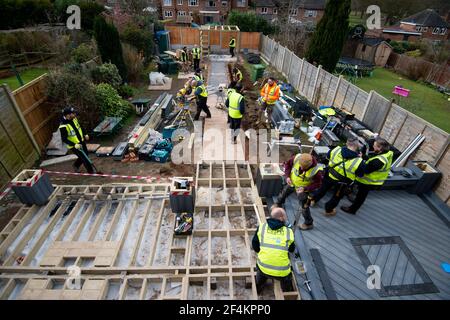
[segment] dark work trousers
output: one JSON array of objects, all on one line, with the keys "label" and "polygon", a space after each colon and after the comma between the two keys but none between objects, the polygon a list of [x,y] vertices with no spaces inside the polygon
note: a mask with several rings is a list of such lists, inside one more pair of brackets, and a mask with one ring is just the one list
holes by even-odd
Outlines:
[{"label": "dark work trousers", "polygon": [[346,192],[346,187],[343,186],[335,180],[331,178],[327,174],[324,178],[321,187],[317,191],[313,193],[313,198],[317,203],[330,189],[334,188],[332,197],[329,201],[325,203],[325,208],[326,212],[330,212],[337,207],[341,199],[345,196]]},{"label": "dark work trousers", "polygon": [[82,145],[82,149],[84,153],[77,149],[75,147],[71,149],[74,154],[79,158],[75,161],[73,165],[78,169],[80,168],[81,164],[85,164],[84,165],[88,173],[94,173],[94,170],[89,159],[87,158],[88,154],[88,152],[86,144],[83,141]]},{"label": "dark work trousers", "polygon": [[232,137],[233,141],[236,141],[239,134],[239,132],[241,124],[241,118],[236,119],[229,117],[230,128],[232,131]]},{"label": "dark work trousers", "polygon": [[291,272],[288,276],[282,277],[276,277],[264,274],[259,268],[260,267],[256,266],[257,270],[256,277],[256,281],[257,293],[261,293],[266,282],[268,278],[271,278],[280,281],[281,288],[283,292],[287,292],[294,291],[292,283],[292,274]]},{"label": "dark work trousers", "polygon": [[193,59],[194,65],[194,71],[198,69],[199,69],[200,61],[200,59],[195,59],[195,58]]},{"label": "dark work trousers", "polygon": [[[310,210],[309,206],[305,209],[304,206],[308,199],[308,193],[304,192],[300,194],[296,194],[297,198],[299,202],[299,209],[301,212],[304,218],[306,226],[307,225],[312,225],[313,223],[313,219]],[[283,205],[287,197],[293,193],[296,192],[295,188],[286,184],[282,190],[280,194],[277,199],[276,204],[280,207]],[[295,222],[298,223],[298,221]]]},{"label": "dark work trousers", "polygon": [[273,109],[273,104],[267,104],[266,102],[262,102],[262,108],[259,119],[259,122],[264,122],[264,112],[267,111],[267,117],[269,125],[270,125],[271,121],[271,116]]},{"label": "dark work trousers", "polygon": [[195,121],[199,120],[200,115],[203,110],[207,115],[207,118],[211,118],[211,114],[209,109],[207,105],[207,99],[203,97],[197,99],[197,110],[195,115],[194,118]]},{"label": "dark work trousers", "polygon": [[230,47],[230,53],[231,57],[234,57],[234,50],[235,48],[234,47]]},{"label": "dark work trousers", "polygon": [[368,195],[369,191],[379,189],[380,186],[370,185],[359,183],[357,183],[357,191],[356,196],[351,206],[350,205],[350,210],[355,213],[356,213],[363,204]]}]

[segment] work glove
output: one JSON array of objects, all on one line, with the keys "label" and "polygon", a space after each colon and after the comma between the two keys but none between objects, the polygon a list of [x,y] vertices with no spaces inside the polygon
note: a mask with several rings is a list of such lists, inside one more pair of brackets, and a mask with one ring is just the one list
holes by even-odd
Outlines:
[{"label": "work glove", "polygon": [[83,147],[82,146],[81,144],[75,144],[75,148],[79,150]]}]

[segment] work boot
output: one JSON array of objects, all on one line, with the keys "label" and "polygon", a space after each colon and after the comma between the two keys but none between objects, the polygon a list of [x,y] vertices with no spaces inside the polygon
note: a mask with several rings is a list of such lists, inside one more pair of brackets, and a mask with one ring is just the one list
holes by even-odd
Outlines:
[{"label": "work boot", "polygon": [[350,206],[341,206],[340,209],[345,212],[349,214],[355,215],[356,213],[356,212],[352,210]]},{"label": "work boot", "polygon": [[305,224],[303,224],[299,225],[299,227],[300,229],[305,231],[308,230],[313,229],[314,225],[313,227],[313,224],[309,225]]},{"label": "work boot", "polygon": [[327,217],[331,217],[336,215],[336,209],[334,209],[330,212],[325,211],[324,215]]}]

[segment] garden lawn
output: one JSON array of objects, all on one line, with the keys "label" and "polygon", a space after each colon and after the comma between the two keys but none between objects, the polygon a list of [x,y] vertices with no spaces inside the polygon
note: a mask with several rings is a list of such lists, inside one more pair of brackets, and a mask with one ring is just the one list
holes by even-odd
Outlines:
[{"label": "garden lawn", "polygon": [[[19,72],[21,78],[24,83],[25,84],[26,84],[38,77],[47,72],[48,70],[44,68],[32,68]],[[20,87],[19,81],[17,80],[16,76],[11,76],[11,77],[0,79],[0,84],[7,83],[12,92],[13,91]]]},{"label": "garden lawn", "polygon": [[[373,73],[373,77],[358,78],[355,84],[359,87],[368,92],[374,90],[388,99],[394,98],[398,105],[424,119],[447,132],[450,132],[450,104],[449,97],[441,93],[429,86],[410,80],[403,76],[383,68],[376,68]],[[405,98],[391,94],[395,85],[400,85],[407,89],[411,90],[409,97]]]}]

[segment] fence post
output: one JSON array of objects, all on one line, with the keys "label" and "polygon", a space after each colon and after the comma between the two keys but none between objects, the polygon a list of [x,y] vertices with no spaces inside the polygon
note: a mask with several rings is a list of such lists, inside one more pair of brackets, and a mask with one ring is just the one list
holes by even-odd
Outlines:
[{"label": "fence post", "polygon": [[297,84],[297,88],[298,92],[304,93],[300,90],[300,88],[301,76],[303,71],[304,61],[304,59],[301,59],[301,63],[299,72]]},{"label": "fence post", "polygon": [[341,80],[343,77],[341,74],[338,78],[338,82],[337,82],[335,91],[333,97],[332,102],[332,106],[334,106],[335,100],[337,96],[337,92],[338,92],[341,81]]},{"label": "fence post", "polygon": [[314,82],[312,95],[311,100],[311,102],[314,102],[314,98],[317,90],[317,84],[321,69],[322,69],[322,67],[320,64],[317,69],[317,71]]},{"label": "fence post", "polygon": [[363,121],[364,122],[366,113],[368,109],[368,107],[372,98],[374,90],[370,90],[368,97],[366,100],[365,104],[361,117],[361,121]]}]

